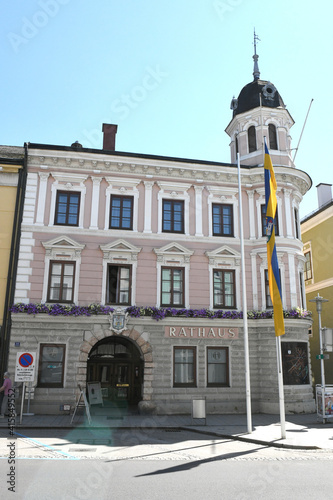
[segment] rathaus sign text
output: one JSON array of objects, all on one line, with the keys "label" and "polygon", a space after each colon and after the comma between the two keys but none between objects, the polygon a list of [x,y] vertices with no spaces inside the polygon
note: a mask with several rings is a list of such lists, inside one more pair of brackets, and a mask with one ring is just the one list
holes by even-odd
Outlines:
[{"label": "rathaus sign text", "polygon": [[210,339],[215,338],[234,339],[238,339],[239,333],[238,328],[216,327],[192,327],[170,326],[165,326],[165,337],[174,337],[201,338],[205,338]]}]

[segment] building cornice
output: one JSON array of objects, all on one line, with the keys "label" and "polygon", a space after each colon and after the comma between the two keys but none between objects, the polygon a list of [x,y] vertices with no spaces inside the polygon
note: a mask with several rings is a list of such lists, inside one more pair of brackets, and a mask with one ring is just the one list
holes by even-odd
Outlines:
[{"label": "building cornice", "polygon": [[[222,183],[224,187],[238,184],[238,174],[236,165],[213,162],[205,162],[193,160],[156,157],[106,155],[106,152],[72,151],[68,147],[69,151],[57,150],[52,151],[38,150],[29,150],[28,166],[30,171],[39,170],[54,172],[62,172],[69,175],[84,175],[104,178],[117,176],[124,179],[135,177],[143,181],[151,179],[157,182],[190,182],[194,185],[214,184],[218,185]],[[275,169],[275,174],[279,188],[287,188],[297,190],[302,197],[311,187],[311,179],[305,172],[292,168],[278,165]],[[251,187],[264,186],[264,170],[262,166],[241,166],[242,184]]]}]

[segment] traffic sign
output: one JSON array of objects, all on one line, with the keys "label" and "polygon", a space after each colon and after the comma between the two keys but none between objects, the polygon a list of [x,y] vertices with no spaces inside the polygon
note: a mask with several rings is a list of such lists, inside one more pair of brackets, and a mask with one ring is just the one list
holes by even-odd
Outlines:
[{"label": "traffic sign", "polygon": [[329,354],[318,354],[320,355],[316,355],[316,359],[329,359]]},{"label": "traffic sign", "polygon": [[25,368],[31,366],[33,363],[34,358],[33,357],[31,353],[22,353],[19,358],[19,365]]},{"label": "traffic sign", "polygon": [[17,382],[33,382],[35,377],[35,368],[36,352],[19,352],[16,359],[15,380]]}]

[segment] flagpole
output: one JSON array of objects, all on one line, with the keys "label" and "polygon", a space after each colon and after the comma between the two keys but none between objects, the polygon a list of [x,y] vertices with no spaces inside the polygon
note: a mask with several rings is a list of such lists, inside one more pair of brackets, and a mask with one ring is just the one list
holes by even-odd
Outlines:
[{"label": "flagpole", "polygon": [[282,362],[281,341],[281,336],[276,336],[277,357],[278,375],[279,397],[280,420],[281,432],[281,439],[286,439],[285,415],[284,393],[283,380]]},{"label": "flagpole", "polygon": [[269,154],[266,142],[266,137],[264,137],[265,157],[264,163],[265,175],[266,218],[267,247],[268,267],[269,283],[271,299],[273,304],[274,324],[276,339],[277,365],[278,377],[279,404],[280,414],[281,439],[286,439],[285,420],[284,390],[283,381],[282,359],[281,344],[281,337],[285,332],[282,303],[280,277],[276,250],[274,221],[276,214],[276,207],[277,203],[276,196],[276,183],[273,166]]},{"label": "flagpole", "polygon": [[242,285],[243,322],[244,340],[245,371],[246,402],[247,418],[247,427],[248,433],[252,433],[251,399],[250,382],[250,373],[249,354],[248,331],[247,305],[246,290],[245,262],[244,251],[243,223],[242,202],[241,184],[240,165],[240,156],[237,152],[238,181],[239,205],[240,240],[241,254],[241,263]]}]

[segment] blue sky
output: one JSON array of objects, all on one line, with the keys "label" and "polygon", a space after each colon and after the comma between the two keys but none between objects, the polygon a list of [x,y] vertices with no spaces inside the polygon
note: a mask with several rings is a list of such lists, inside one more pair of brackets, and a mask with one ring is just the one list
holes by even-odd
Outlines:
[{"label": "blue sky", "polygon": [[333,115],[331,54],[333,45],[331,22],[333,10],[331,1],[287,0],[264,2],[260,0],[100,0],[3,0],[0,24],[2,76],[0,83],[0,144],[21,145],[26,141],[52,144],[69,145],[77,139],[86,147],[102,148],[102,122],[118,124],[116,149],[121,151],[230,162],[229,139],[224,131],[231,118],[230,102],[253,77],[253,27],[260,38],[257,48],[261,78],[270,81],[276,86],[296,123],[291,131],[293,140],[292,147],[296,148],[310,103],[314,99],[296,158],[297,168],[306,171],[313,179],[313,187],[301,203],[301,217],[317,208],[316,184],[333,182],[328,151],[331,141],[331,120]]}]

